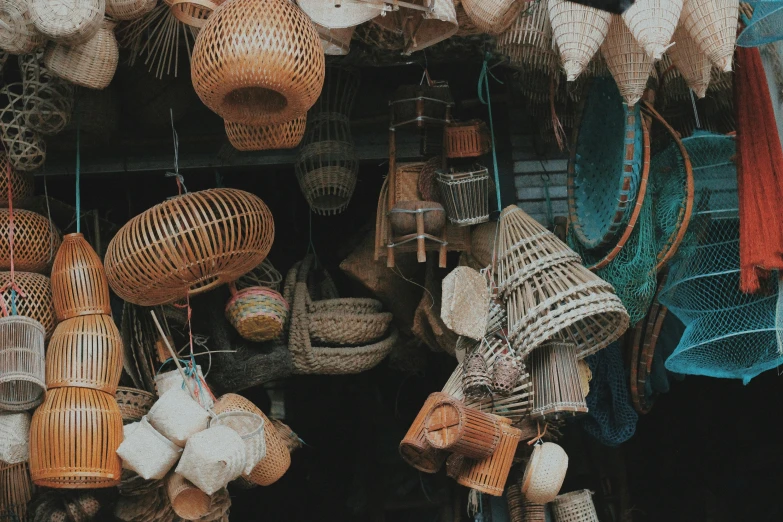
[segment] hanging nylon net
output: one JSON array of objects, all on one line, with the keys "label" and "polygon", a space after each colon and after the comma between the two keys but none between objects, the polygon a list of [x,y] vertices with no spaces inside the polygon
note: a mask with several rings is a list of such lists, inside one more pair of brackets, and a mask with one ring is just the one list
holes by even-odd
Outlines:
[{"label": "hanging nylon net", "polygon": [[747,26],[737,38],[737,45],[743,47],[755,47],[783,39],[783,2],[775,1],[763,1],[759,2],[753,2],[753,10],[752,17]]}]

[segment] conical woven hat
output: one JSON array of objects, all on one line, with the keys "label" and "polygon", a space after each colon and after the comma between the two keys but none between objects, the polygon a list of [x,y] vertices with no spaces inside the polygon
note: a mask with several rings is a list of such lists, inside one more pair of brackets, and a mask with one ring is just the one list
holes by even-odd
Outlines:
[{"label": "conical woven hat", "polygon": [[714,65],[724,72],[732,71],[732,61],[735,45],[738,20],[739,0],[685,0],[680,21],[702,51]]},{"label": "conical woven hat", "polygon": [[566,72],[568,81],[574,81],[585,69],[602,44],[608,32],[611,20],[611,13],[566,0],[549,0],[548,8],[554,39],[559,50],[563,66]]},{"label": "conical woven hat", "polygon": [[547,0],[541,0],[530,5],[525,11],[520,14],[507,30],[498,37],[496,44],[496,51],[509,57],[510,65],[517,67],[529,66],[550,71],[556,67],[559,61],[559,57],[553,47],[552,27],[549,20],[548,5]]},{"label": "conical woven hat", "polygon": [[622,17],[636,41],[642,46],[647,54],[655,60],[660,60],[664,52],[669,45],[679,20],[683,5],[683,0],[637,0],[630,8],[623,13]]},{"label": "conical woven hat", "polygon": [[701,51],[698,45],[681,24],[674,33],[674,44],[667,52],[674,66],[684,78],[687,84],[699,98],[704,98],[710,82],[712,66],[709,59]]},{"label": "conical woven hat", "polygon": [[381,9],[375,5],[355,0],[297,0],[298,5],[311,19],[315,23],[326,28],[335,29],[352,27],[368,21],[380,15]]},{"label": "conical woven hat", "polygon": [[623,98],[629,106],[633,106],[643,95],[650,75],[653,69],[654,61],[636,41],[620,15],[613,15],[609,31],[605,40],[601,47],[602,54]]}]

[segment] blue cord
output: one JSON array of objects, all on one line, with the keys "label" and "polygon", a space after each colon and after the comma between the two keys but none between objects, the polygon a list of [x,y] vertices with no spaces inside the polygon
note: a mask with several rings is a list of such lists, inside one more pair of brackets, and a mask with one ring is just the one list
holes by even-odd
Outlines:
[{"label": "blue cord", "polygon": [[489,124],[491,136],[492,154],[497,203],[498,211],[502,211],[500,183],[495,143],[495,137],[489,85],[489,76],[499,83],[503,83],[496,77],[492,73],[488,66],[488,62],[492,55],[486,52],[478,83],[478,96],[481,103],[488,106],[489,120]]}]

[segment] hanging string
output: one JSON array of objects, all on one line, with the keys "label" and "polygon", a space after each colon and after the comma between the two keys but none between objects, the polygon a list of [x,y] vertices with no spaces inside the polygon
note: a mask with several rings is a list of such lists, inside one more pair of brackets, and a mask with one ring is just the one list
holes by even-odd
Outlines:
[{"label": "hanging string", "polygon": [[306,255],[312,254],[314,258],[315,266],[316,270],[320,265],[319,259],[315,249],[313,238],[313,232],[312,217],[313,213],[310,209],[309,216],[309,237],[307,250]]},{"label": "hanging string", "polygon": [[173,139],[174,153],[174,172],[166,172],[164,177],[174,177],[177,183],[178,195],[182,195],[183,191],[186,193],[188,192],[184,182],[184,177],[179,173],[178,156],[178,134],[174,126],[173,111],[170,107],[170,119]]},{"label": "hanging string", "polygon": [[75,195],[76,201],[76,228],[77,234],[81,232],[80,222],[81,224],[81,207],[80,184],[80,122],[78,118],[77,121],[76,146],[76,165],[75,169],[76,175],[76,191]]},{"label": "hanging string", "polygon": [[503,83],[493,75],[487,64],[492,55],[486,52],[478,83],[478,97],[482,104],[487,105],[489,116],[489,123],[491,139],[493,166],[496,194],[498,211],[502,210],[500,185],[498,168],[492,110],[489,83],[490,76],[499,83]]},{"label": "hanging string", "polygon": [[699,130],[701,129],[700,119],[698,113],[695,99],[693,90],[689,88],[690,97],[692,102],[692,106],[694,113],[696,124],[696,129]]}]

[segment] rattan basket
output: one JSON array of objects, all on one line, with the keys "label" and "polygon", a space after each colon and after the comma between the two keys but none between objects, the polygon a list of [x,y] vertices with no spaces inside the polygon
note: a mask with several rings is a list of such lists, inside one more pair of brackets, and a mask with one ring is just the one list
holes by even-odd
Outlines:
[{"label": "rattan basket", "polygon": [[46,360],[46,380],[48,388],[71,387],[81,387],[90,388],[115,395],[123,367],[123,345],[119,330],[110,315],[97,314],[77,317],[60,322],[50,340]]},{"label": "rattan basket", "polygon": [[235,149],[242,151],[276,150],[281,149],[290,149],[298,146],[305,134],[307,117],[304,115],[279,124],[257,126],[235,123],[224,121],[225,131],[230,143]]},{"label": "rattan basket", "polygon": [[486,124],[480,120],[472,120],[465,122],[454,122],[445,126],[445,153],[448,158],[469,158],[481,156],[488,153],[491,149],[491,142],[489,130]]},{"label": "rattan basket", "polygon": [[27,317],[18,316],[0,317],[0,338],[3,342],[0,346],[0,410],[11,411],[21,411],[33,409],[43,401],[45,390],[44,329],[38,321]]},{"label": "rattan basket", "polygon": [[699,98],[704,98],[710,84],[712,65],[708,57],[703,53],[698,44],[681,23],[674,32],[674,40],[676,44],[666,51],[675,69],[681,74],[687,84]]},{"label": "rattan basket", "polygon": [[35,171],[44,164],[46,157],[46,143],[39,134],[27,126],[24,108],[24,89],[22,83],[9,83],[0,88],[0,140],[13,167],[20,171]]},{"label": "rattan basket", "polygon": [[32,19],[37,29],[50,40],[70,46],[75,46],[85,42],[94,36],[99,28],[105,12],[105,0],[29,0],[29,6]]},{"label": "rattan basket", "polygon": [[436,392],[430,394],[399,445],[399,453],[403,460],[414,468],[427,473],[436,473],[442,466],[448,454],[446,451],[432,447],[426,440],[425,431],[425,423],[427,416],[436,402],[443,398],[449,398],[446,394]]},{"label": "rattan basket", "polygon": [[209,512],[211,503],[210,496],[202,491],[192,483],[176,472],[172,472],[166,478],[165,485],[170,503],[173,510],[176,515],[187,520],[199,520]]},{"label": "rattan basket", "polygon": [[605,40],[601,46],[601,52],[625,102],[630,106],[634,106],[641,98],[645,91],[648,79],[654,68],[654,60],[636,40],[627,26],[622,16],[614,14]]},{"label": "rattan basket", "polygon": [[548,73],[554,71],[559,62],[559,58],[553,47],[553,41],[552,29],[549,19],[548,0],[542,0],[538,2],[532,2],[516,19],[508,29],[496,39],[496,50],[509,58],[509,65],[516,68],[524,67],[543,70]]},{"label": "rattan basket", "polygon": [[27,507],[33,496],[34,488],[30,477],[29,464],[26,462],[15,464],[9,464],[0,462],[0,512],[5,516],[10,516],[9,521],[27,521]]},{"label": "rattan basket", "polygon": [[139,476],[146,480],[159,480],[165,477],[166,473],[176,464],[181,455],[183,450],[160,433],[148,422],[147,418],[143,417],[136,425],[127,425],[124,431],[126,431],[123,441],[117,449],[117,454],[122,460],[123,468],[136,472]]},{"label": "rattan basket", "polygon": [[25,412],[0,412],[0,462],[8,464],[15,464],[29,461],[29,431],[31,418],[29,413]]},{"label": "rattan basket", "polygon": [[609,30],[612,15],[608,12],[566,0],[548,0],[548,9],[554,38],[562,60],[562,65],[566,72],[568,81],[573,81],[584,71],[604,40]]},{"label": "rattan basket", "polygon": [[722,71],[727,72],[732,71],[732,62],[737,33],[737,21],[739,13],[739,0],[686,0],[683,6],[680,22],[710,61]]},{"label": "rattan basket", "polygon": [[319,301],[311,301],[307,306],[307,312],[314,314],[373,314],[382,312],[383,304],[379,300],[368,298],[333,298]]},{"label": "rattan basket", "polygon": [[558,494],[564,480],[568,466],[568,457],[564,450],[557,444],[548,442],[534,446],[533,452],[526,466],[522,482],[521,489],[524,496],[529,502],[544,504],[552,501]]},{"label": "rattan basket", "polygon": [[98,314],[111,314],[111,309],[108,283],[103,265],[100,258],[85,239],[82,233],[66,234],[53,262],[51,276],[53,297],[56,316],[59,321],[79,316]]},{"label": "rattan basket", "polygon": [[480,31],[492,35],[498,35],[505,31],[516,19],[526,3],[513,0],[462,0],[461,4],[468,16]]},{"label": "rattan basket", "polygon": [[122,227],[109,244],[105,258],[105,269],[111,287],[120,297],[135,304],[149,306],[170,303],[188,296],[193,296],[238,278],[261,263],[269,251],[274,237],[274,222],[270,211],[261,199],[252,194],[234,189],[210,189],[173,198],[150,209],[132,219]]},{"label": "rattan basket", "polygon": [[115,74],[119,59],[119,47],[113,31],[115,23],[107,19],[103,19],[97,31],[87,40],[77,45],[68,45],[60,43],[49,43],[44,58],[44,62],[47,68],[60,77],[74,84],[92,89],[101,90],[107,88]]},{"label": "rattan basket", "polygon": [[171,0],[166,2],[170,5],[171,12],[177,20],[188,26],[198,29],[202,28],[205,24],[207,19],[211,16],[215,9],[222,4],[225,0]]},{"label": "rattan basket", "polygon": [[143,390],[122,386],[118,386],[115,394],[115,398],[120,410],[124,424],[140,421],[149,411],[157,398],[154,394]]},{"label": "rattan basket", "polygon": [[70,122],[74,101],[74,86],[62,79],[56,76],[43,65],[43,50],[38,50],[31,54],[20,55],[19,64],[23,82],[25,122],[31,129],[45,135],[53,135],[62,131]]},{"label": "rattan basket", "polygon": [[491,456],[480,460],[465,459],[460,463],[456,481],[460,484],[483,493],[495,496],[502,496],[521,436],[521,431],[511,425],[510,418],[501,418],[499,422],[500,432],[500,440],[496,449]]},{"label": "rattan basket", "polygon": [[[228,121],[253,125],[266,125],[279,124],[301,116],[314,104],[322,89],[325,72],[325,60],[319,37],[311,21],[294,3],[287,0],[228,0],[209,19],[197,37],[193,51],[191,72],[194,88],[205,105]],[[243,39],[233,38],[237,34],[243,34]]]},{"label": "rattan basket", "polygon": [[210,427],[217,426],[227,426],[239,434],[245,447],[245,456],[244,467],[242,473],[247,474],[251,472],[266,453],[266,446],[264,434],[264,426],[265,422],[264,418],[257,414],[243,411],[233,411],[219,414],[210,420]]},{"label": "rattan basket", "polygon": [[[40,323],[45,328],[45,337],[47,341],[55,329],[56,323],[54,308],[52,302],[52,292],[50,280],[47,276],[25,272],[15,272],[14,280],[26,297],[22,297],[18,294],[12,299],[12,290],[8,287],[2,294],[6,309],[11,310],[15,304],[18,315],[32,318]],[[0,272],[0,287],[7,285],[11,280],[11,272]]]},{"label": "rattan basket", "polygon": [[350,44],[356,27],[351,27],[339,29],[332,28],[332,29],[321,26],[317,24],[314,24],[318,33],[325,54],[340,56],[347,55],[350,51]]},{"label": "rattan basket", "polygon": [[580,377],[577,365],[577,355],[575,346],[570,343],[551,342],[543,345],[534,350],[529,359],[530,369],[534,387],[534,406],[530,417],[550,419],[587,412],[587,408],[582,390]]},{"label": "rattan basket", "polygon": [[310,337],[312,341],[324,343],[328,345],[351,346],[371,343],[383,337],[388,330],[392,320],[392,314],[387,312],[369,313],[327,312],[313,312],[308,316]]},{"label": "rattan basket", "polygon": [[114,487],[119,484],[121,477],[121,462],[115,451],[122,441],[123,433],[122,417],[117,404],[112,395],[86,388],[58,388],[47,393],[46,399],[33,415],[30,439],[30,466],[33,482],[40,486],[69,489]]},{"label": "rattan basket", "polygon": [[[32,211],[14,209],[14,243],[13,262],[15,269],[27,272],[45,272],[52,263],[52,252],[57,250],[60,245],[60,238],[59,233],[52,223],[45,217]],[[10,221],[10,213],[8,209],[0,209],[0,270],[5,271],[11,269],[11,256],[9,239]]]},{"label": "rattan basket", "polygon": [[683,0],[636,0],[621,16],[636,41],[654,61],[660,60],[664,52],[668,48],[679,21],[683,5]]},{"label": "rattan basket", "polygon": [[580,490],[560,495],[559,495],[550,503],[550,507],[554,522],[600,522],[592,500],[592,493],[588,490]]},{"label": "rattan basket", "polygon": [[488,221],[490,212],[489,205],[490,177],[487,168],[478,165],[465,169],[452,169],[446,172],[438,171],[437,180],[441,199],[444,203],[449,221],[457,226],[467,226],[474,225]]},{"label": "rattan basket", "polygon": [[[32,173],[18,171],[12,166],[8,157],[4,152],[0,152],[0,194],[8,194],[9,184],[13,195],[13,204],[14,208],[23,208],[28,205],[34,195],[35,187],[34,178]],[[0,208],[4,208],[8,206],[8,197],[4,198],[0,197]]]},{"label": "rattan basket", "polygon": [[288,319],[289,305],[279,293],[271,289],[260,287],[249,287],[235,293],[226,305],[225,312],[226,317],[243,338],[251,341],[260,342],[276,339],[282,334],[284,326]]},{"label": "rattan basket", "polygon": [[281,290],[280,286],[282,281],[282,275],[274,266],[271,261],[267,258],[259,265],[235,281],[235,285],[239,290],[250,287],[265,287],[279,292]]},{"label": "rattan basket", "polygon": [[425,437],[428,444],[432,447],[462,455],[468,458],[481,459],[488,457],[494,453],[500,441],[500,417],[467,407],[460,401],[451,397],[440,397],[432,406],[425,420]]},{"label": "rattan basket", "polygon": [[123,21],[130,21],[142,17],[151,11],[157,5],[157,0],[106,0],[105,13],[113,19]]},{"label": "rattan basket", "polygon": [[29,11],[29,3],[25,0],[5,0],[0,6],[0,20],[5,26],[0,28],[0,49],[11,54],[20,54],[29,53],[44,45],[46,38],[36,29]]}]

